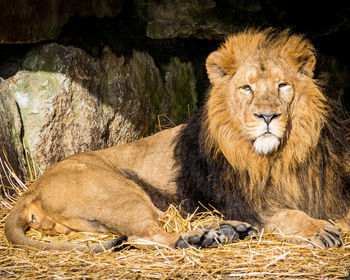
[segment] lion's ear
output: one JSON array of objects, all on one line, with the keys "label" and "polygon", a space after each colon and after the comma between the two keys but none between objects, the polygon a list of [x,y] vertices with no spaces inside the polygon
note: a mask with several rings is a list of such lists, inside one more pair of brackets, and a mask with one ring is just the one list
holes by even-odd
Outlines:
[{"label": "lion's ear", "polygon": [[225,54],[222,51],[218,50],[220,51],[215,51],[211,53],[208,57],[206,61],[206,67],[209,79],[211,83],[211,84],[215,84],[228,74],[227,63],[227,58],[225,58]]},{"label": "lion's ear", "polygon": [[304,49],[303,52],[299,53],[293,53],[295,54],[290,56],[293,64],[295,64],[298,70],[298,72],[308,76],[309,77],[313,79],[316,62],[316,58],[314,52],[308,49]]},{"label": "lion's ear", "polygon": [[316,62],[316,58],[315,54],[316,52],[313,46],[309,41],[304,39],[300,36],[291,36],[286,45],[284,49],[284,52],[286,55],[297,68],[299,72],[306,75],[313,79]]},{"label": "lion's ear", "polygon": [[313,78],[316,64],[316,59],[315,54],[311,51],[309,51],[299,58],[299,60],[301,64],[300,68],[299,68],[302,73],[310,77],[311,78]]}]

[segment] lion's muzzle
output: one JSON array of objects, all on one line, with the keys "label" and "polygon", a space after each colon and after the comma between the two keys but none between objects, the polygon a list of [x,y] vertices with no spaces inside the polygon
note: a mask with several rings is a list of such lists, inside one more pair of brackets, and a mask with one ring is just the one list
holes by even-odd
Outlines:
[{"label": "lion's muzzle", "polygon": [[276,151],[281,143],[280,138],[282,135],[281,122],[278,120],[281,116],[281,114],[272,112],[262,112],[258,114],[254,113],[254,116],[257,122],[256,130],[255,131],[257,135],[254,141],[254,148],[256,152],[260,154],[267,155]]}]

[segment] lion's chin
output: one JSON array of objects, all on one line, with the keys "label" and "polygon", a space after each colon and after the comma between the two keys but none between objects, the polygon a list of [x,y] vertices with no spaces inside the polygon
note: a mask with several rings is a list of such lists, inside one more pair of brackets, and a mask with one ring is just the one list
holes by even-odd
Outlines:
[{"label": "lion's chin", "polygon": [[254,147],[257,153],[261,154],[266,155],[270,154],[277,150],[280,144],[280,142],[279,138],[272,134],[265,134],[263,135],[258,137],[254,142]]}]

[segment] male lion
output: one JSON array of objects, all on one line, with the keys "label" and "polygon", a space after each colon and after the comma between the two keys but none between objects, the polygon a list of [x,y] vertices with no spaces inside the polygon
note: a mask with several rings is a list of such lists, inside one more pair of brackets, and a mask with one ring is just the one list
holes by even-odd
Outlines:
[{"label": "male lion", "polygon": [[[229,37],[222,46],[208,57],[206,64],[211,86],[204,109],[192,118],[188,124],[163,131],[135,142],[98,151],[71,156],[49,168],[17,202],[6,221],[5,232],[9,241],[15,244],[26,245],[41,249],[73,250],[87,250],[87,245],[68,243],[47,243],[32,240],[25,235],[25,230],[30,226],[49,234],[81,231],[102,233],[115,232],[128,236],[130,240],[141,238],[169,246],[183,248],[189,245],[200,247],[211,247],[256,233],[256,228],[280,232],[297,240],[310,243],[320,248],[338,246],[342,243],[340,228],[350,230],[350,197],[349,142],[344,114],[324,93],[313,76],[316,61],[314,47],[300,35],[292,35],[289,31],[277,32],[274,28],[260,31],[249,30]],[[185,200],[183,208],[190,213],[202,205],[212,205],[224,214],[227,221],[181,235],[165,233],[159,226],[158,218],[169,203],[177,204]],[[103,246],[107,249],[120,243],[122,238],[106,242]],[[102,245],[94,245],[90,249],[97,251],[102,249]],[[334,219],[335,223],[329,223],[328,219]]]}]

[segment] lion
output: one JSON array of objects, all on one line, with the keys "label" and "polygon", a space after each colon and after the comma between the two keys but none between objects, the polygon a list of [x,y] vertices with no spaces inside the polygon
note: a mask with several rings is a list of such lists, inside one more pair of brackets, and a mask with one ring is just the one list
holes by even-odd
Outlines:
[{"label": "lion", "polygon": [[[301,35],[269,28],[262,30],[249,29],[229,36],[219,48],[208,56],[205,64],[211,85],[204,107],[184,125],[162,131],[131,143],[119,145],[99,151],[87,152],[71,156],[47,169],[44,173],[15,204],[6,221],[5,232],[7,239],[15,245],[23,245],[45,250],[90,250],[95,252],[116,247],[125,240],[143,239],[172,248],[185,248],[192,246],[199,248],[214,247],[256,234],[263,229],[267,232],[277,232],[298,242],[304,242],[320,248],[336,247],[342,244],[341,230],[350,230],[350,185],[348,123],[346,115],[336,102],[326,95],[320,81],[314,78],[316,59],[316,50],[310,42]],[[182,209],[189,214],[210,204],[224,215],[225,220],[219,223],[209,224],[185,234],[167,233],[160,228],[159,220],[170,203],[176,205],[182,203]],[[25,233],[29,226],[49,234],[76,232],[118,233],[122,236],[100,244],[88,246],[84,244],[43,242],[30,239]]]}]

